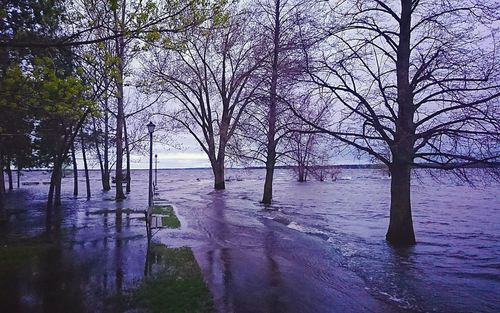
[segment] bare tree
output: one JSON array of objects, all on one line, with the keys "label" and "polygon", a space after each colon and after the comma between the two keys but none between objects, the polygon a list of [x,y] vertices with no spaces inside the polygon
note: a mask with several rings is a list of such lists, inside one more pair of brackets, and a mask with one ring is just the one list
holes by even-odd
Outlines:
[{"label": "bare tree", "polygon": [[310,125],[379,160],[387,166],[391,173],[391,194],[390,223],[386,238],[391,244],[410,245],[415,243],[410,200],[411,167],[453,169],[482,164],[498,164],[500,155],[500,123],[498,101],[500,94],[498,39],[491,32],[494,22],[499,20],[499,4],[495,1],[431,1],[415,0],[371,1],[338,1],[333,5],[329,16],[336,24],[325,31],[326,38],[310,49],[308,69],[312,85],[311,98],[327,96],[332,98],[331,105],[335,112],[331,127],[321,127],[308,120]]},{"label": "bare tree", "polygon": [[[305,123],[299,119],[289,126],[292,133],[285,138],[287,149],[287,164],[291,164],[296,172],[298,181],[303,182],[307,181],[309,173],[321,180],[325,174],[322,170],[330,163],[332,158],[331,153],[334,149],[332,138],[327,138],[319,131],[308,123]],[[309,98],[301,98],[302,102],[293,106],[296,113],[300,111],[300,116],[315,125],[325,127],[330,119],[328,105],[323,101],[319,101],[312,105]]]},{"label": "bare tree", "polygon": [[250,27],[248,16],[236,12],[222,22],[211,20],[206,22],[203,26],[180,35],[171,46],[152,49],[153,61],[146,61],[147,75],[153,79],[149,89],[166,93],[170,96],[172,105],[161,114],[169,119],[174,125],[188,131],[207,155],[213,171],[215,189],[225,189],[224,171],[226,156],[226,148],[233,135],[245,107],[252,101],[259,84],[253,82],[253,73],[261,66],[262,58],[256,54],[252,44],[254,39],[249,31]]},{"label": "bare tree", "polygon": [[291,0],[258,0],[255,6],[255,11],[251,12],[258,26],[257,30],[263,37],[261,41],[257,43],[262,55],[267,56],[259,73],[263,82],[262,87],[258,90],[256,100],[246,109],[243,121],[239,128],[238,141],[231,147],[233,152],[241,158],[248,161],[259,161],[265,163],[266,171],[262,203],[270,205],[273,195],[273,179],[275,165],[287,150],[283,140],[290,132],[291,121],[295,119],[284,102],[279,99],[294,93],[294,79],[303,74],[304,56],[300,43],[301,27],[307,21],[308,15],[307,11],[311,9],[311,5],[305,1]]},{"label": "bare tree", "polygon": [[[95,151],[101,173],[101,180],[103,192],[111,190],[110,179],[110,164],[109,160],[110,140],[110,125],[112,124],[111,117],[113,117],[110,104],[114,90],[114,86],[110,77],[113,69],[113,65],[110,61],[110,57],[112,49],[112,42],[106,41],[98,44],[79,47],[75,55],[80,59],[81,68],[87,78],[87,84],[97,96],[96,99],[100,106],[99,111],[102,113],[100,117],[94,116],[86,122],[90,124],[89,129],[92,129],[92,135],[89,139],[95,145],[89,145],[88,149]],[[101,16],[106,13],[101,11],[95,6],[88,9],[87,15],[92,16],[97,15]]]},{"label": "bare tree", "polygon": [[82,153],[83,160],[84,170],[86,185],[86,191],[87,199],[91,199],[91,194],[90,181],[88,167],[86,149],[85,141],[85,137],[83,129],[81,130],[80,131],[80,141]]}]

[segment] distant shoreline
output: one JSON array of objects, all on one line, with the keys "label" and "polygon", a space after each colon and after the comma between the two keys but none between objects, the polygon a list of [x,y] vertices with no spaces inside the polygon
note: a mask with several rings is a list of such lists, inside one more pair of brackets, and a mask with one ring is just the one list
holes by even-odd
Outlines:
[{"label": "distant shoreline", "polygon": [[[322,168],[329,168],[352,169],[386,169],[387,167],[383,164],[337,164],[333,165],[315,166]],[[267,167],[263,166],[250,166],[246,167],[227,167],[226,170],[263,170]],[[158,168],[158,170],[211,170],[211,167],[188,167],[186,168]],[[499,168],[500,164],[493,164],[489,165],[477,164],[479,165],[474,165],[464,166],[467,168]],[[20,171],[24,172],[51,171],[50,168],[39,168],[35,169],[24,169]],[[275,169],[293,169],[295,166],[276,166]],[[434,169],[426,166],[426,164],[422,164],[418,167],[415,167],[415,169]],[[131,171],[147,171],[147,168],[132,168]],[[98,168],[89,169],[90,172],[99,171],[101,170]],[[79,167],[78,171],[83,171],[83,169]],[[68,171],[73,169],[67,168]],[[450,167],[454,165],[451,163]],[[441,168],[445,170],[448,168]]]}]

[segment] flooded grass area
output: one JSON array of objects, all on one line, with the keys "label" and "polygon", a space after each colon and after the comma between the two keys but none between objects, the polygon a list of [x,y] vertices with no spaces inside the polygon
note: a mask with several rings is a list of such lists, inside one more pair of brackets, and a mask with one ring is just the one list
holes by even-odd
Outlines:
[{"label": "flooded grass area", "polygon": [[162,226],[164,227],[171,228],[180,228],[181,225],[179,220],[175,214],[173,207],[171,205],[168,205],[164,206],[154,206],[152,213],[157,216],[161,217]]},{"label": "flooded grass area", "polygon": [[[1,227],[0,248],[0,312],[65,312],[213,312],[213,304],[211,295],[190,247],[168,247],[154,239],[152,245],[148,250],[144,217],[144,199],[131,194],[125,201],[118,203],[104,200],[109,196],[104,192],[101,199],[63,198],[62,207],[55,207],[47,229],[43,199],[46,191],[41,186],[36,190],[11,191],[7,222]],[[161,215],[166,229],[181,227],[172,205],[163,204],[155,207],[154,213]],[[25,230],[30,226],[30,232]]]},{"label": "flooded grass area", "polygon": [[178,313],[207,313],[214,312],[212,297],[200,271],[191,249],[187,247],[175,248],[168,248],[161,244],[153,244],[150,250],[149,258],[151,258],[147,269],[146,278],[140,282],[137,286],[128,291],[127,304],[127,308],[138,309],[142,309],[148,312],[159,313],[165,312]]},{"label": "flooded grass area", "polygon": [[[107,294],[100,295],[93,292],[89,294],[79,294],[80,290],[72,288],[77,286],[68,286],[72,294],[67,294],[66,288],[47,291],[48,295],[42,299],[43,308],[50,308],[50,312],[92,312],[93,308],[101,312],[146,312],[159,313],[163,312],[180,313],[205,313],[214,312],[212,298],[190,247],[169,248],[161,244],[152,244],[144,264],[144,277],[131,282],[128,286]],[[59,255],[68,253],[54,244],[41,241],[35,242],[16,243],[9,246],[4,245],[0,250],[0,277],[3,287],[7,287],[3,283],[10,281],[26,268],[36,269],[43,265],[42,261],[51,255]],[[4,297],[1,306],[9,310],[1,312],[36,312],[39,308],[36,302],[29,305],[22,303],[17,306]],[[81,301],[81,307],[68,307],[72,303],[58,300],[55,297],[69,297]],[[70,276],[64,278],[65,283],[74,283],[70,277],[72,270],[78,270],[73,267],[65,274]],[[115,279],[121,279],[129,273],[122,273],[123,269],[117,268],[119,275]],[[46,283],[53,278],[48,276],[38,283]],[[93,307],[86,307],[84,300],[89,300]],[[56,275],[61,273],[54,268],[50,272]],[[9,294],[8,290],[2,289],[2,294]],[[53,302],[46,302],[53,295]],[[39,275],[35,270],[32,275]],[[80,299],[84,296],[93,298]]]},{"label": "flooded grass area", "polygon": [[27,264],[40,257],[49,250],[54,248],[56,246],[52,243],[49,243],[43,240],[44,239],[35,238],[31,240],[27,240],[6,244],[4,243],[0,248],[0,267],[2,271],[14,270]]}]

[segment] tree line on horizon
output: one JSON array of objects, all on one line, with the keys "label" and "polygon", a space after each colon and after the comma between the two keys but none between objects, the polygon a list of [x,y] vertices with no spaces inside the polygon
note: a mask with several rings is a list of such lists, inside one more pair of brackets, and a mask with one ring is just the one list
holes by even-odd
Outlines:
[{"label": "tree line on horizon", "polygon": [[[411,169],[418,168],[454,170],[466,179],[468,167],[489,167],[488,172],[497,178],[500,153],[500,68],[497,33],[500,19],[500,4],[492,0],[442,1],[415,0],[370,1],[342,1],[260,0],[253,2],[221,0],[175,1],[79,0],[71,2],[63,1],[8,0],[0,14],[0,171],[6,170],[12,186],[12,165],[17,169],[37,167],[52,167],[47,206],[48,216],[53,205],[60,205],[62,167],[70,163],[77,174],[76,153],[82,154],[86,171],[91,160],[99,166],[103,191],[111,190],[111,174],[114,169],[115,199],[122,200],[131,189],[130,154],[147,152],[148,138],[145,125],[150,119],[156,122],[155,141],[176,146],[175,137],[188,132],[208,157],[213,172],[215,189],[225,189],[224,169],[230,162],[252,166],[259,163],[266,168],[262,200],[265,205],[272,204],[274,169],[280,165],[293,165],[301,182],[325,167],[333,154],[348,150],[387,167],[391,177],[390,223],[386,238],[392,244],[410,245],[415,243],[410,200]],[[5,198],[4,176],[0,175],[0,208]],[[87,197],[91,196],[87,174]],[[75,176],[75,195],[78,186]]]}]

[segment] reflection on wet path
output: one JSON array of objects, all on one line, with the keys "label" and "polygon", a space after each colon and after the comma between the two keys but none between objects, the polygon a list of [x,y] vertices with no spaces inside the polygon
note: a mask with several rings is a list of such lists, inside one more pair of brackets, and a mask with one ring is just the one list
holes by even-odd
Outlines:
[{"label": "reflection on wet path", "polygon": [[366,290],[362,280],[338,264],[335,256],[321,240],[294,232],[280,224],[257,216],[251,202],[237,199],[230,191],[218,192],[207,190],[198,198],[180,194],[179,198],[189,200],[172,201],[178,205],[179,213],[186,218],[189,226],[187,232],[192,232],[192,236],[199,239],[192,249],[213,295],[218,312],[358,312],[362,311],[381,312],[397,311],[397,309],[372,297]]}]

